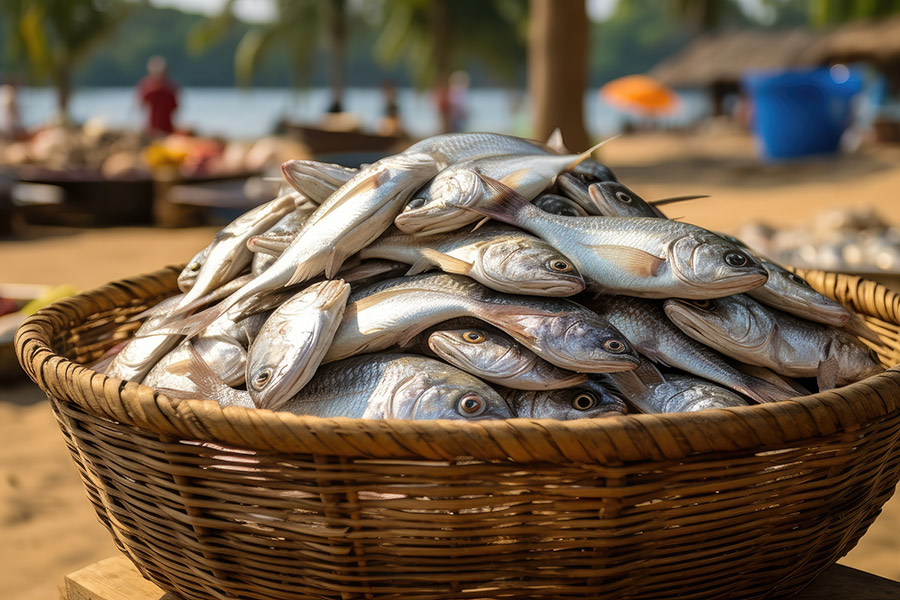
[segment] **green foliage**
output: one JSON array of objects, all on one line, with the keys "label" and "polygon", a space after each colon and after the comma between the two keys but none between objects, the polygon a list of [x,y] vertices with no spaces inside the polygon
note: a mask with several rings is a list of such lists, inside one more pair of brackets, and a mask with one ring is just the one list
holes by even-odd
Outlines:
[{"label": "green foliage", "polygon": [[818,26],[831,25],[859,19],[869,19],[883,17],[900,12],[900,0],[857,0],[853,1],[839,0],[807,0],[810,21]]},{"label": "green foliage", "polygon": [[[508,85],[516,84],[516,76],[525,59],[525,43],[527,5],[525,0],[450,0],[445,3],[448,40],[448,70],[468,69],[474,64],[480,64]],[[408,66],[414,83],[421,88],[433,85],[438,75],[438,56],[443,50],[435,33],[430,0],[383,0],[380,33],[375,45],[375,56],[382,65],[394,65],[402,60]]]}]

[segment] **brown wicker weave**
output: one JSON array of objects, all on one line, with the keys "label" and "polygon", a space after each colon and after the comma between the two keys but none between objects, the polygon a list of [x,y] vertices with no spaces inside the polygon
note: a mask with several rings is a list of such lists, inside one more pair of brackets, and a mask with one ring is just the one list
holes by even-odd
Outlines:
[{"label": "brown wicker weave", "polygon": [[[270,411],[220,407],[211,400],[174,401],[144,386],[108,378],[82,367],[135,329],[128,318],[174,292],[177,269],[171,268],[56,303],[33,317],[17,332],[17,352],[27,372],[48,394],[73,457],[100,518],[119,546],[147,577],[165,589],[190,599],[385,598],[773,598],[794,593],[852,548],[891,495],[900,475],[900,370],[896,369],[847,387],[787,402],[697,413],[575,421],[422,422],[303,418]],[[885,344],[876,350],[886,365],[900,361],[900,298],[879,285],[850,276],[809,273],[812,286],[874,318]]]}]

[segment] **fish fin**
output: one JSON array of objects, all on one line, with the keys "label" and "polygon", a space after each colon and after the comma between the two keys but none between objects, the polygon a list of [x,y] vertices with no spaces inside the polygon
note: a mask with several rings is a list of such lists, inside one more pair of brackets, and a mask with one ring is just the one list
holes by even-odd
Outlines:
[{"label": "fish fin", "polygon": [[435,266],[428,258],[423,257],[416,260],[403,276],[408,277],[413,276],[427,271],[431,268]]},{"label": "fish fin", "polygon": [[527,180],[531,175],[531,169],[525,168],[513,172],[499,179],[500,182],[514,190],[519,189],[522,182]]},{"label": "fish fin", "polygon": [[571,170],[587,159],[591,157],[594,152],[602,146],[611,141],[619,137],[619,135],[617,135],[600,142],[579,155],[579,156],[563,169],[565,171]]},{"label": "fish fin", "polygon": [[207,327],[214,321],[225,313],[231,305],[223,302],[208,309],[174,322],[170,324],[164,325],[152,331],[150,335],[185,335],[188,339],[195,336]]},{"label": "fish fin", "polygon": [[688,195],[684,196],[679,196],[661,199],[654,201],[649,202],[650,205],[658,206],[675,203],[692,200],[706,198],[711,197],[708,195]]},{"label": "fish fin", "polygon": [[290,279],[283,287],[289,287],[306,281],[322,272],[322,267],[320,261],[319,254],[299,263],[296,267]]},{"label": "fish fin", "polygon": [[338,242],[327,258],[326,264],[324,270],[326,279],[333,279],[340,270],[344,263],[358,251],[358,243],[353,240],[352,236],[348,235]]},{"label": "fish fin", "polygon": [[473,268],[472,264],[463,260],[455,258],[449,255],[430,248],[423,248],[421,252],[424,257],[431,263],[436,265],[444,272],[463,275],[467,275]]},{"label": "fish fin", "polygon": [[839,365],[836,357],[832,356],[819,363],[817,370],[817,383],[820,391],[830,390],[836,386]]},{"label": "fish fin", "polygon": [[612,245],[593,245],[589,248],[595,251],[600,258],[606,260],[619,266],[633,274],[644,277],[655,277],[666,260],[646,251],[626,246]]},{"label": "fish fin", "polygon": [[190,354],[189,365],[190,373],[186,376],[198,387],[198,395],[202,398],[213,399],[223,405],[252,406],[248,401],[248,393],[230,387],[213,371],[192,344],[187,344]]},{"label": "fish fin", "polygon": [[642,360],[639,366],[634,370],[629,372],[634,373],[645,385],[664,383],[665,379],[659,370],[648,360]]},{"label": "fish fin", "polygon": [[520,194],[503,183],[480,173],[479,176],[493,193],[494,198],[489,201],[480,203],[476,206],[466,206],[449,203],[459,208],[462,208],[505,223],[516,224],[518,220],[518,215],[521,210],[526,210],[530,207],[535,210],[541,210],[531,205],[529,201]]},{"label": "fish fin", "polygon": [[645,394],[648,388],[644,381],[637,375],[635,371],[620,371],[622,372],[609,373],[606,375],[611,379],[622,394],[627,398],[637,398]]},{"label": "fish fin", "polygon": [[472,229],[471,232],[474,232],[486,224],[490,221],[490,217],[485,217],[479,221],[478,222]]},{"label": "fish fin", "polygon": [[[191,372],[191,362],[189,359],[185,359],[166,366],[164,370],[170,374],[188,376]],[[193,348],[192,343],[190,348]]]},{"label": "fish fin", "polygon": [[736,385],[732,388],[759,403],[767,403],[780,401],[794,398],[801,395],[800,393],[785,389],[757,377],[747,376],[750,381],[749,385]]},{"label": "fish fin", "polygon": [[559,127],[558,127],[553,130],[546,143],[549,148],[561,154],[570,154],[564,143],[562,133]]}]

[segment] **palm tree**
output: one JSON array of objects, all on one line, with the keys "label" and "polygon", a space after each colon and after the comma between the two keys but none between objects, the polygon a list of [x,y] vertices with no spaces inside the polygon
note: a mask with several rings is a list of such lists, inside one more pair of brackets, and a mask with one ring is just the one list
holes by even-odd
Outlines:
[{"label": "palm tree", "polygon": [[[346,37],[346,13],[344,0],[276,0],[276,17],[270,22],[254,26],[241,38],[235,51],[235,75],[239,85],[250,85],[257,68],[265,56],[274,50],[287,51],[292,66],[295,84],[300,85],[308,79],[316,50],[327,41],[329,47],[330,65],[330,82],[333,110],[342,108],[345,84]],[[203,51],[236,23],[231,9],[235,0],[228,0],[218,16],[201,24],[192,32],[188,42],[191,50]]]},{"label": "palm tree", "polygon": [[[512,84],[524,53],[521,31],[526,14],[524,3],[514,0],[384,0],[381,13],[380,34],[375,45],[376,57],[383,63],[392,64],[403,58],[408,65],[415,85],[420,88],[447,89],[451,72],[464,68],[472,61],[483,63],[502,80]],[[442,128],[445,132],[450,130],[449,106],[440,104]]]},{"label": "palm tree", "polygon": [[531,0],[528,63],[528,86],[533,105],[534,138],[546,139],[558,126],[568,147],[575,149],[587,148],[590,144],[584,125],[583,102],[587,79],[588,41],[588,22],[584,0]]},{"label": "palm tree", "polygon": [[34,79],[50,78],[57,91],[58,118],[62,122],[68,122],[68,107],[71,94],[71,77],[74,68],[89,55],[98,43],[113,32],[115,28],[124,18],[131,7],[119,0],[4,0],[0,4],[0,8],[5,14],[10,31],[7,37],[10,50],[13,55],[25,57]]}]

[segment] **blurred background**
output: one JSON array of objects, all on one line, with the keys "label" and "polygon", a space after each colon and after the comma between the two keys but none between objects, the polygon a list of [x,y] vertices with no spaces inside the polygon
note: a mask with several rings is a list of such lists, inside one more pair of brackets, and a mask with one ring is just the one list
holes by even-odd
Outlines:
[{"label": "blurred background", "polygon": [[[626,184],[647,200],[686,195],[710,196],[666,208],[669,216],[735,235],[784,263],[864,275],[900,289],[900,0],[3,0],[0,5],[0,439],[4,440],[0,471],[0,598],[56,598],[64,574],[116,552],[107,532],[96,522],[49,410],[36,387],[22,380],[12,354],[12,333],[23,314],[56,298],[190,259],[224,223],[276,193],[282,161],[306,157],[355,167],[402,149],[421,137],[452,131],[493,131],[546,140],[557,127],[570,150],[582,150],[598,140],[622,134],[597,155]],[[843,563],[900,580],[900,504],[895,498]]]}]

